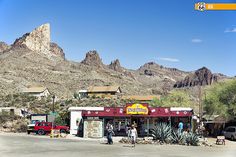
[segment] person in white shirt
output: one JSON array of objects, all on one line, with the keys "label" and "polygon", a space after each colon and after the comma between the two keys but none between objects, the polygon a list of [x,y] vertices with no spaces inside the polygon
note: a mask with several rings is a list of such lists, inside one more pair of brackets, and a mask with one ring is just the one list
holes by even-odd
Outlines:
[{"label": "person in white shirt", "polygon": [[135,147],[135,145],[137,137],[137,131],[134,125],[132,125],[132,127],[130,131],[131,141],[132,145],[133,143]]}]

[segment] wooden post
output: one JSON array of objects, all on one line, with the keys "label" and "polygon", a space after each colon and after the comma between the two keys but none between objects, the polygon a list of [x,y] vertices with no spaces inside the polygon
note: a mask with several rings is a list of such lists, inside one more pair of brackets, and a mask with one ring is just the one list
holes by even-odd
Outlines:
[{"label": "wooden post", "polygon": [[149,128],[150,130],[149,122],[149,118],[147,118],[147,137],[149,137]]}]

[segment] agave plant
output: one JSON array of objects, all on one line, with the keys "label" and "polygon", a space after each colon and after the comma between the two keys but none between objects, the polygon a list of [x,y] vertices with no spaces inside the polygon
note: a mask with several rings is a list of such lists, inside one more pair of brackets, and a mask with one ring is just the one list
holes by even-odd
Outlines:
[{"label": "agave plant", "polygon": [[189,145],[197,146],[199,142],[199,137],[195,134],[191,132],[189,132],[186,136],[186,143]]},{"label": "agave plant", "polygon": [[171,138],[171,129],[170,125],[169,125],[165,123],[159,123],[153,130],[152,128],[151,134],[154,140],[158,140],[162,143],[166,142],[167,143]]},{"label": "agave plant", "polygon": [[178,144],[185,144],[186,140],[186,136],[182,131],[178,129],[179,130],[172,130],[171,143]]}]

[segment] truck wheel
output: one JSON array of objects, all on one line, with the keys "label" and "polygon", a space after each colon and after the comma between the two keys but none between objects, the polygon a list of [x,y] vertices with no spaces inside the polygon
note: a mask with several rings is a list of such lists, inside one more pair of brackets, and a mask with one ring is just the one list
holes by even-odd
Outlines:
[{"label": "truck wheel", "polygon": [[27,131],[27,134],[30,134],[31,132],[32,131]]},{"label": "truck wheel", "polygon": [[45,133],[45,131],[41,129],[39,130],[38,131],[39,136],[40,135],[44,135]]},{"label": "truck wheel", "polygon": [[61,128],[60,133],[66,133],[66,130],[62,129]]},{"label": "truck wheel", "polygon": [[231,137],[232,142],[233,141],[235,140],[235,139],[233,135]]}]

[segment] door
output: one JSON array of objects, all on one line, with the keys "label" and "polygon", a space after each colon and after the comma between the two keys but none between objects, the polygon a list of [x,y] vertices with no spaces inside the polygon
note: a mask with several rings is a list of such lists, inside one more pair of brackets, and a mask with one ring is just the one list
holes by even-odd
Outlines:
[{"label": "door", "polygon": [[232,133],[234,132],[234,128],[229,127],[229,128],[226,129],[225,134],[224,134],[226,138],[231,138]]}]

